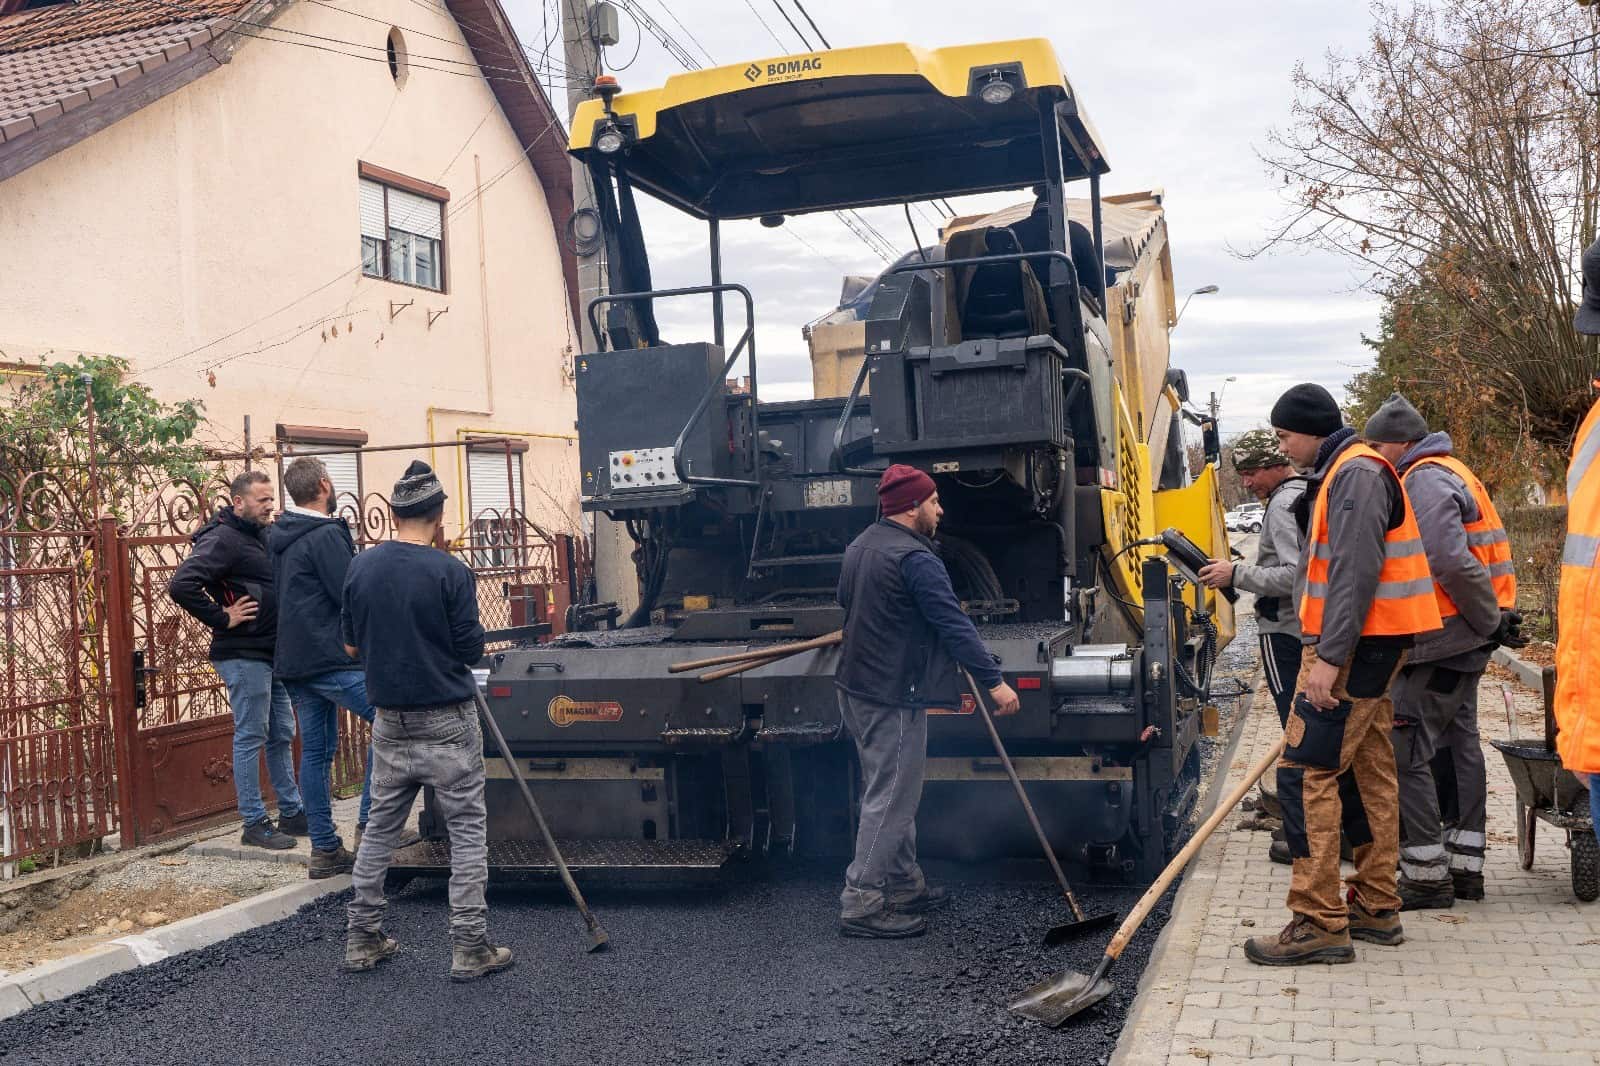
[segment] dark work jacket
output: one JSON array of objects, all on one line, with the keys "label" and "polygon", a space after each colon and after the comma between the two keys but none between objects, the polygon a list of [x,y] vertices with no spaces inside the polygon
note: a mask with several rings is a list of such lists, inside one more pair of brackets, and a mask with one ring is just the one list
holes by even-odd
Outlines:
[{"label": "dark work jacket", "polygon": [[837,596],[845,611],[844,640],[835,684],[845,692],[880,704],[957,709],[965,689],[957,664],[965,666],[985,689],[993,688],[1003,679],[969,619],[961,612],[944,567],[930,540],[897,523],[882,519],[859,535],[846,550]]},{"label": "dark work jacket", "polygon": [[307,679],[338,670],[360,669],[362,665],[344,652],[340,620],[345,577],[356,549],[346,521],[337,517],[315,517],[295,511],[285,511],[269,529],[268,542],[272,557],[280,613],[274,664],[274,676],[285,681]]},{"label": "dark work jacket", "polygon": [[[265,528],[237,517],[231,506],[223,506],[210,521],[192,535],[192,549],[169,581],[169,594],[180,607],[213,630],[209,653],[210,660],[251,659],[273,662],[278,609],[272,565],[266,543]],[[230,629],[224,607],[247,595],[259,604],[256,618]]]}]

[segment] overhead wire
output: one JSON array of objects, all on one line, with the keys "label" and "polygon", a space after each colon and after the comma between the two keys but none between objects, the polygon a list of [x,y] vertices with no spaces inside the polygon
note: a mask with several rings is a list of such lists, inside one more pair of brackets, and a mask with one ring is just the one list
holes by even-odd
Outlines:
[{"label": "overhead wire", "polygon": [[815,35],[822,43],[825,49],[832,49],[831,43],[824,37],[802,2],[802,0],[793,0],[795,5],[810,26]]},{"label": "overhead wire", "polygon": [[808,49],[813,49],[812,45],[783,7],[780,0],[772,0],[774,6],[783,17],[797,37],[799,37],[803,45]]}]

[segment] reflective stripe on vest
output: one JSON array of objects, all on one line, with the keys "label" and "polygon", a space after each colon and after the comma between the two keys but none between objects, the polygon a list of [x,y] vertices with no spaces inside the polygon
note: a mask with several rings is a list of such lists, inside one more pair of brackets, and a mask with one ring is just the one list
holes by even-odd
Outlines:
[{"label": "reflective stripe on vest", "polygon": [[1600,681],[1600,462],[1600,403],[1596,403],[1587,414],[1575,440],[1568,480],[1568,530],[1563,553],[1559,591],[1555,710],[1559,725],[1557,748],[1565,768],[1584,773],[1600,773],[1600,701],[1595,687]]},{"label": "reflective stripe on vest", "polygon": [[1359,442],[1347,447],[1329,468],[1312,511],[1305,592],[1299,608],[1303,634],[1320,636],[1328,591],[1328,579],[1333,549],[1330,540],[1327,502],[1336,479],[1348,462],[1361,457],[1376,461],[1395,481],[1405,510],[1401,525],[1385,533],[1384,560],[1379,576],[1379,584],[1361,631],[1363,636],[1401,636],[1429,632],[1442,626],[1433,579],[1428,566],[1415,516],[1394,469],[1377,451]]},{"label": "reflective stripe on vest", "polygon": [[[1419,460],[1407,470],[1403,483],[1418,469],[1425,465],[1435,465],[1447,470],[1461,480],[1471,493],[1479,511],[1479,520],[1464,525],[1470,553],[1484,566],[1490,577],[1498,605],[1504,610],[1516,607],[1517,586],[1509,537],[1486,488],[1467,466],[1454,456],[1430,456]],[[1443,587],[1435,582],[1435,594],[1442,618],[1456,617],[1460,612]]]}]

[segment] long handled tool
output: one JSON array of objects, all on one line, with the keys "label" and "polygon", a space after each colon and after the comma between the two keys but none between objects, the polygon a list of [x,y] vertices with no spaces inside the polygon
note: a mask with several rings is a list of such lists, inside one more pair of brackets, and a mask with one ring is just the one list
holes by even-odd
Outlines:
[{"label": "long handled tool", "polygon": [[1010,759],[995,725],[982,693],[969,673],[963,670],[963,674],[974,698],[977,708],[988,731],[997,755],[1018,797],[1049,864],[1074,917],[1072,922],[1057,925],[1048,930],[1044,939],[1046,944],[1052,946],[1111,924],[1117,918],[1113,911],[1087,917],[1069,883]]},{"label": "long handled tool", "polygon": [[608,935],[590,910],[579,888],[573,879],[539,806],[511,752],[503,734],[481,694],[475,690],[474,696],[480,715],[491,735],[501,756],[517,785],[559,873],[561,879],[585,923],[587,931],[587,952],[594,952],[604,948],[609,940]]},{"label": "long handled tool", "polygon": [[736,663],[743,663],[753,659],[761,659],[786,656],[813,649],[835,645],[842,641],[843,632],[837,630],[819,637],[789,644],[771,646],[697,660],[675,663],[668,666],[668,673],[679,673]]},{"label": "long handled tool", "polygon": [[778,646],[761,650],[766,654],[747,658],[737,663],[719,668],[700,675],[697,679],[703,684],[739,674],[758,667],[768,665],[807,651],[828,647],[842,643],[842,632],[836,632],[823,637],[798,644]]},{"label": "long handled tool", "polygon": [[1185,846],[1160,874],[1119,928],[1094,972],[1088,975],[1068,970],[1037,984],[1010,1005],[1011,1011],[1024,1017],[1055,1027],[1106,998],[1114,989],[1106,975],[1164,892],[1223,820],[1280,756],[1285,746],[1285,739],[1281,736],[1270,751],[1220,803]]}]

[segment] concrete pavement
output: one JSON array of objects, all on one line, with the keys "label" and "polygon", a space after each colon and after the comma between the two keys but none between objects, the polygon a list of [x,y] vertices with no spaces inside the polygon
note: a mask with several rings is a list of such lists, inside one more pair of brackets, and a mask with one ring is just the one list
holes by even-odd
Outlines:
[{"label": "concrete pavement", "polygon": [[[1241,828],[1244,812],[1229,818],[1202,852],[1174,904],[1172,918],[1147,970],[1114,1062],[1126,1066],[1231,1066],[1248,1062],[1253,1066],[1484,1064],[1491,1066],[1588,1066],[1600,1060],[1600,903],[1580,904],[1571,892],[1567,850],[1561,833],[1541,823],[1533,870],[1520,870],[1514,842],[1515,792],[1499,753],[1486,745],[1490,793],[1486,899],[1447,909],[1404,913],[1407,943],[1391,948],[1358,943],[1355,964],[1264,969],[1243,958],[1243,939],[1283,928],[1290,869],[1267,862],[1268,833]],[[1279,727],[1268,700],[1258,697],[1246,719],[1229,775],[1236,781],[1274,743]],[[1508,735],[1499,679],[1486,678],[1480,693],[1481,728],[1486,738]],[[1543,735],[1539,696],[1520,688],[1516,698],[1520,736]]]}]

